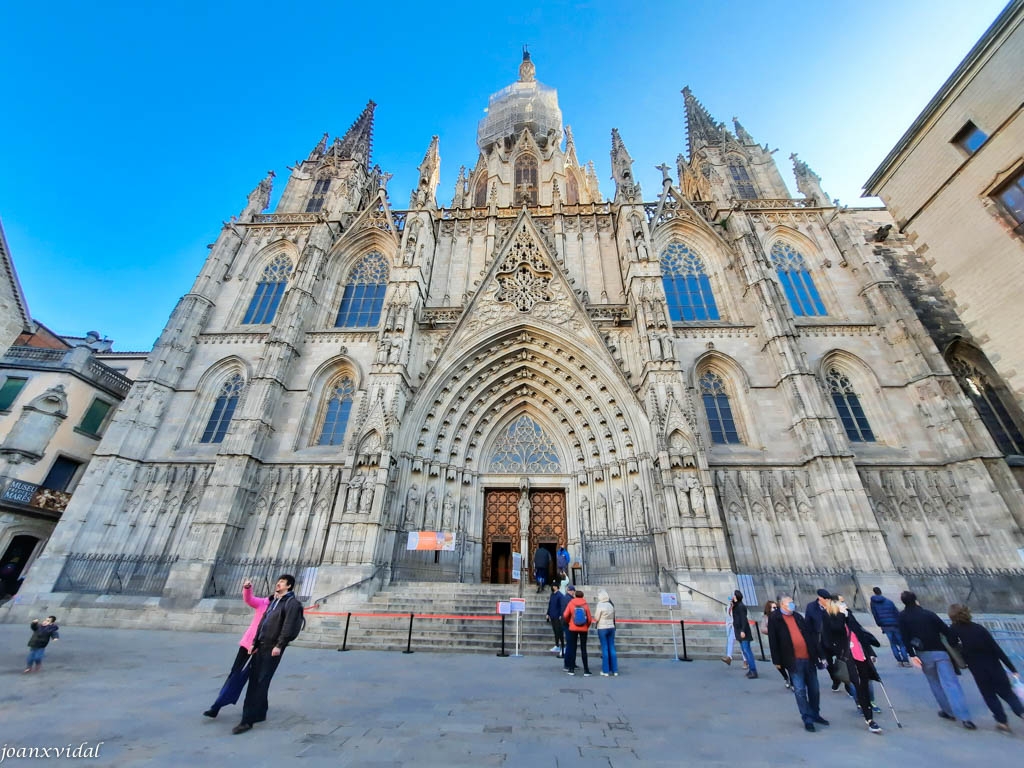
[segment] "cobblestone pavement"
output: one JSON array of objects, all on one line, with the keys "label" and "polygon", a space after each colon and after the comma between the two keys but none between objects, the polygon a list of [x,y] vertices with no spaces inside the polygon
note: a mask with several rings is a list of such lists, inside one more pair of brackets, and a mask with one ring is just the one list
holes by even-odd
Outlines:
[{"label": "cobblestone pavement", "polygon": [[[270,719],[244,735],[231,735],[241,708],[227,707],[215,721],[200,715],[217,693],[237,648],[230,635],[158,631],[62,628],[62,640],[50,646],[41,674],[22,675],[29,628],[0,624],[0,744],[12,747],[62,747],[103,742],[95,765],[179,765],[504,766],[555,767],[827,765],[943,765],[1018,764],[1024,745],[1024,723],[1012,717],[1015,735],[998,734],[969,674],[962,678],[979,731],[973,732],[939,719],[923,676],[915,670],[897,668],[889,656],[879,666],[905,728],[898,730],[888,710],[877,716],[886,733],[871,736],[847,695],[822,691],[822,713],[833,725],[812,735],[803,731],[794,700],[773,668],[762,664],[760,680],[746,680],[738,663],[621,660],[619,678],[599,677],[600,661],[593,653],[593,678],[565,676],[560,661],[541,651],[519,659],[472,655],[288,649],[272,685]],[[28,763],[8,755],[3,766]]]}]

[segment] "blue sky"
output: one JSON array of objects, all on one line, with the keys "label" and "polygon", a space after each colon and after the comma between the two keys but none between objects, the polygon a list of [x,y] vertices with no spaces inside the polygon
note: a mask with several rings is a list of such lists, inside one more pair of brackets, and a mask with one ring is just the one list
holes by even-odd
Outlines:
[{"label": "blue sky", "polygon": [[286,4],[250,2],[83,2],[7,5],[0,62],[0,214],[32,315],[58,332],[79,335],[92,328],[115,339],[118,350],[149,350],[181,294],[187,292],[224,220],[242,210],[246,195],[270,168],[277,172],[274,201],[283,188],[288,166],[306,155],[325,130],[342,134],[370,98],[377,102],[374,160],[395,176],[388,185],[393,206],[404,208],[431,135],[439,134],[442,165],[439,201],[449,204],[459,166],[476,163],[475,131],[489,95],[515,79],[522,43],[529,43],[540,81],[558,89],[564,122],[572,125],[580,158],[595,160],[604,195],[612,194],[609,157],[611,127],[620,129],[648,199],[660,189],[659,164],[686,150],[681,88],[688,84],[718,121],[737,116],[755,139],[771,146],[794,195],[789,153],[796,151],[822,178],[825,191],[847,204],[858,204],[862,184],[1006,3],[1002,0],[923,0],[840,2],[546,2],[531,9],[527,3],[348,3]]}]

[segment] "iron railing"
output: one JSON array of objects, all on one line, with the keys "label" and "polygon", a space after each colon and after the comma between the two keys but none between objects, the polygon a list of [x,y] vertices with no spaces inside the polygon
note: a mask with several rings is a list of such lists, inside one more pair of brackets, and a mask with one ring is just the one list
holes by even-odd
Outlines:
[{"label": "iron railing", "polygon": [[392,560],[391,581],[460,582],[464,579],[463,557],[466,537],[458,534],[455,551],[407,550],[408,532],[399,530],[396,534]]},{"label": "iron railing", "polygon": [[72,553],[67,558],[54,588],[54,592],[72,592],[94,594],[113,594],[147,596],[162,596],[172,565],[178,560],[176,556]]},{"label": "iron railing", "polygon": [[210,579],[204,592],[204,597],[238,596],[241,592],[242,585],[246,579],[251,580],[254,592],[259,595],[269,595],[274,591],[274,587],[279,576],[286,573],[293,575],[296,580],[293,592],[301,601],[308,602],[315,588],[319,563],[304,561],[292,561],[264,558],[236,557],[215,560]]},{"label": "iron railing", "polygon": [[584,556],[583,560],[584,574],[584,582],[589,585],[657,585],[659,570],[653,534],[640,535],[588,537],[583,541]]}]

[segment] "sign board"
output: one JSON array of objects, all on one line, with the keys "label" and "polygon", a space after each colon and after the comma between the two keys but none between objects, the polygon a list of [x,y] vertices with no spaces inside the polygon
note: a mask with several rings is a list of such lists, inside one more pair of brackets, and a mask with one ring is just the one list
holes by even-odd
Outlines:
[{"label": "sign board", "polygon": [[661,593],[661,605],[669,607],[678,607],[678,596],[674,593]]},{"label": "sign board", "polygon": [[409,532],[406,549],[411,550],[440,551],[454,551],[456,543],[456,533],[452,532],[437,532],[430,531],[426,532]]},{"label": "sign board", "polygon": [[511,606],[511,611],[514,613],[525,613],[526,600],[522,598],[510,598],[509,602]]},{"label": "sign board", "polygon": [[37,485],[16,480],[12,480],[3,492],[2,499],[29,505],[35,493],[40,487]]},{"label": "sign board", "polygon": [[508,601],[501,601],[497,603],[497,608],[496,613],[502,615],[507,615],[512,613],[511,603]]},{"label": "sign board", "polygon": [[522,554],[517,552],[513,552],[512,575],[513,580],[517,580],[521,579],[522,561]]}]

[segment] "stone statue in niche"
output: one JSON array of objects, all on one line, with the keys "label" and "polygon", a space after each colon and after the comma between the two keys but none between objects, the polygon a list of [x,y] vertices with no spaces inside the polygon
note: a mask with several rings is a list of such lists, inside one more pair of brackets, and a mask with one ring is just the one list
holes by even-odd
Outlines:
[{"label": "stone statue in niche", "polygon": [[355,473],[351,478],[348,484],[349,488],[346,498],[345,512],[351,514],[357,513],[359,504],[359,498],[363,483],[363,476],[359,473]]},{"label": "stone statue in niche", "polygon": [[597,495],[594,525],[594,529],[599,532],[606,532],[608,529],[608,517],[607,502],[604,493],[600,492]]},{"label": "stone statue in niche", "polygon": [[425,503],[425,513],[424,530],[436,530],[437,512],[437,502],[435,490],[431,487],[427,493]]},{"label": "stone statue in niche", "polygon": [[367,477],[360,494],[358,512],[362,515],[369,515],[372,509],[375,490],[374,484],[370,478]]},{"label": "stone statue in niche", "polygon": [[442,507],[442,515],[439,530],[444,531],[448,531],[453,530],[452,526],[454,521],[454,501],[450,492],[445,495]]},{"label": "stone statue in niche", "polygon": [[455,526],[455,530],[462,530],[468,526],[470,511],[469,502],[467,498],[463,497],[460,502],[459,509],[459,518],[456,522]]},{"label": "stone statue in niche", "polygon": [[414,482],[407,493],[404,519],[406,530],[418,530],[419,492],[418,485]]},{"label": "stone statue in niche", "polygon": [[670,333],[664,333],[660,335],[660,341],[662,356],[664,360],[675,360],[674,336]]},{"label": "stone statue in niche", "polygon": [[678,509],[680,516],[687,516],[693,514],[689,507],[689,487],[683,474],[677,472],[673,476],[673,486],[675,491]]},{"label": "stone statue in niche", "polygon": [[609,527],[610,532],[613,526],[617,529],[624,528],[626,523],[625,508],[625,497],[620,489],[615,490],[613,513],[614,511],[614,520]]},{"label": "stone statue in niche", "polygon": [[633,526],[636,531],[641,533],[646,532],[646,528],[643,493],[638,484],[634,482],[630,495],[630,509],[632,517]]},{"label": "stone statue in niche", "polygon": [[402,338],[393,338],[390,343],[390,347],[389,364],[400,364],[401,362],[402,354],[404,346]]},{"label": "stone statue in niche", "polygon": [[385,364],[387,361],[388,351],[390,346],[388,339],[382,339],[378,345],[375,358],[375,362],[379,364]]},{"label": "stone statue in niche", "polygon": [[589,499],[586,495],[583,495],[580,500],[579,515],[581,525],[586,531],[591,532],[594,530],[594,524],[591,518],[591,505]]},{"label": "stone statue in niche", "polygon": [[520,497],[517,505],[520,522],[524,528],[529,525],[530,514],[532,506],[528,495],[528,491],[525,487],[521,487]]},{"label": "stone statue in niche", "polygon": [[706,516],[704,491],[698,478],[694,476],[690,476],[687,480],[690,504],[693,514],[698,517]]}]

